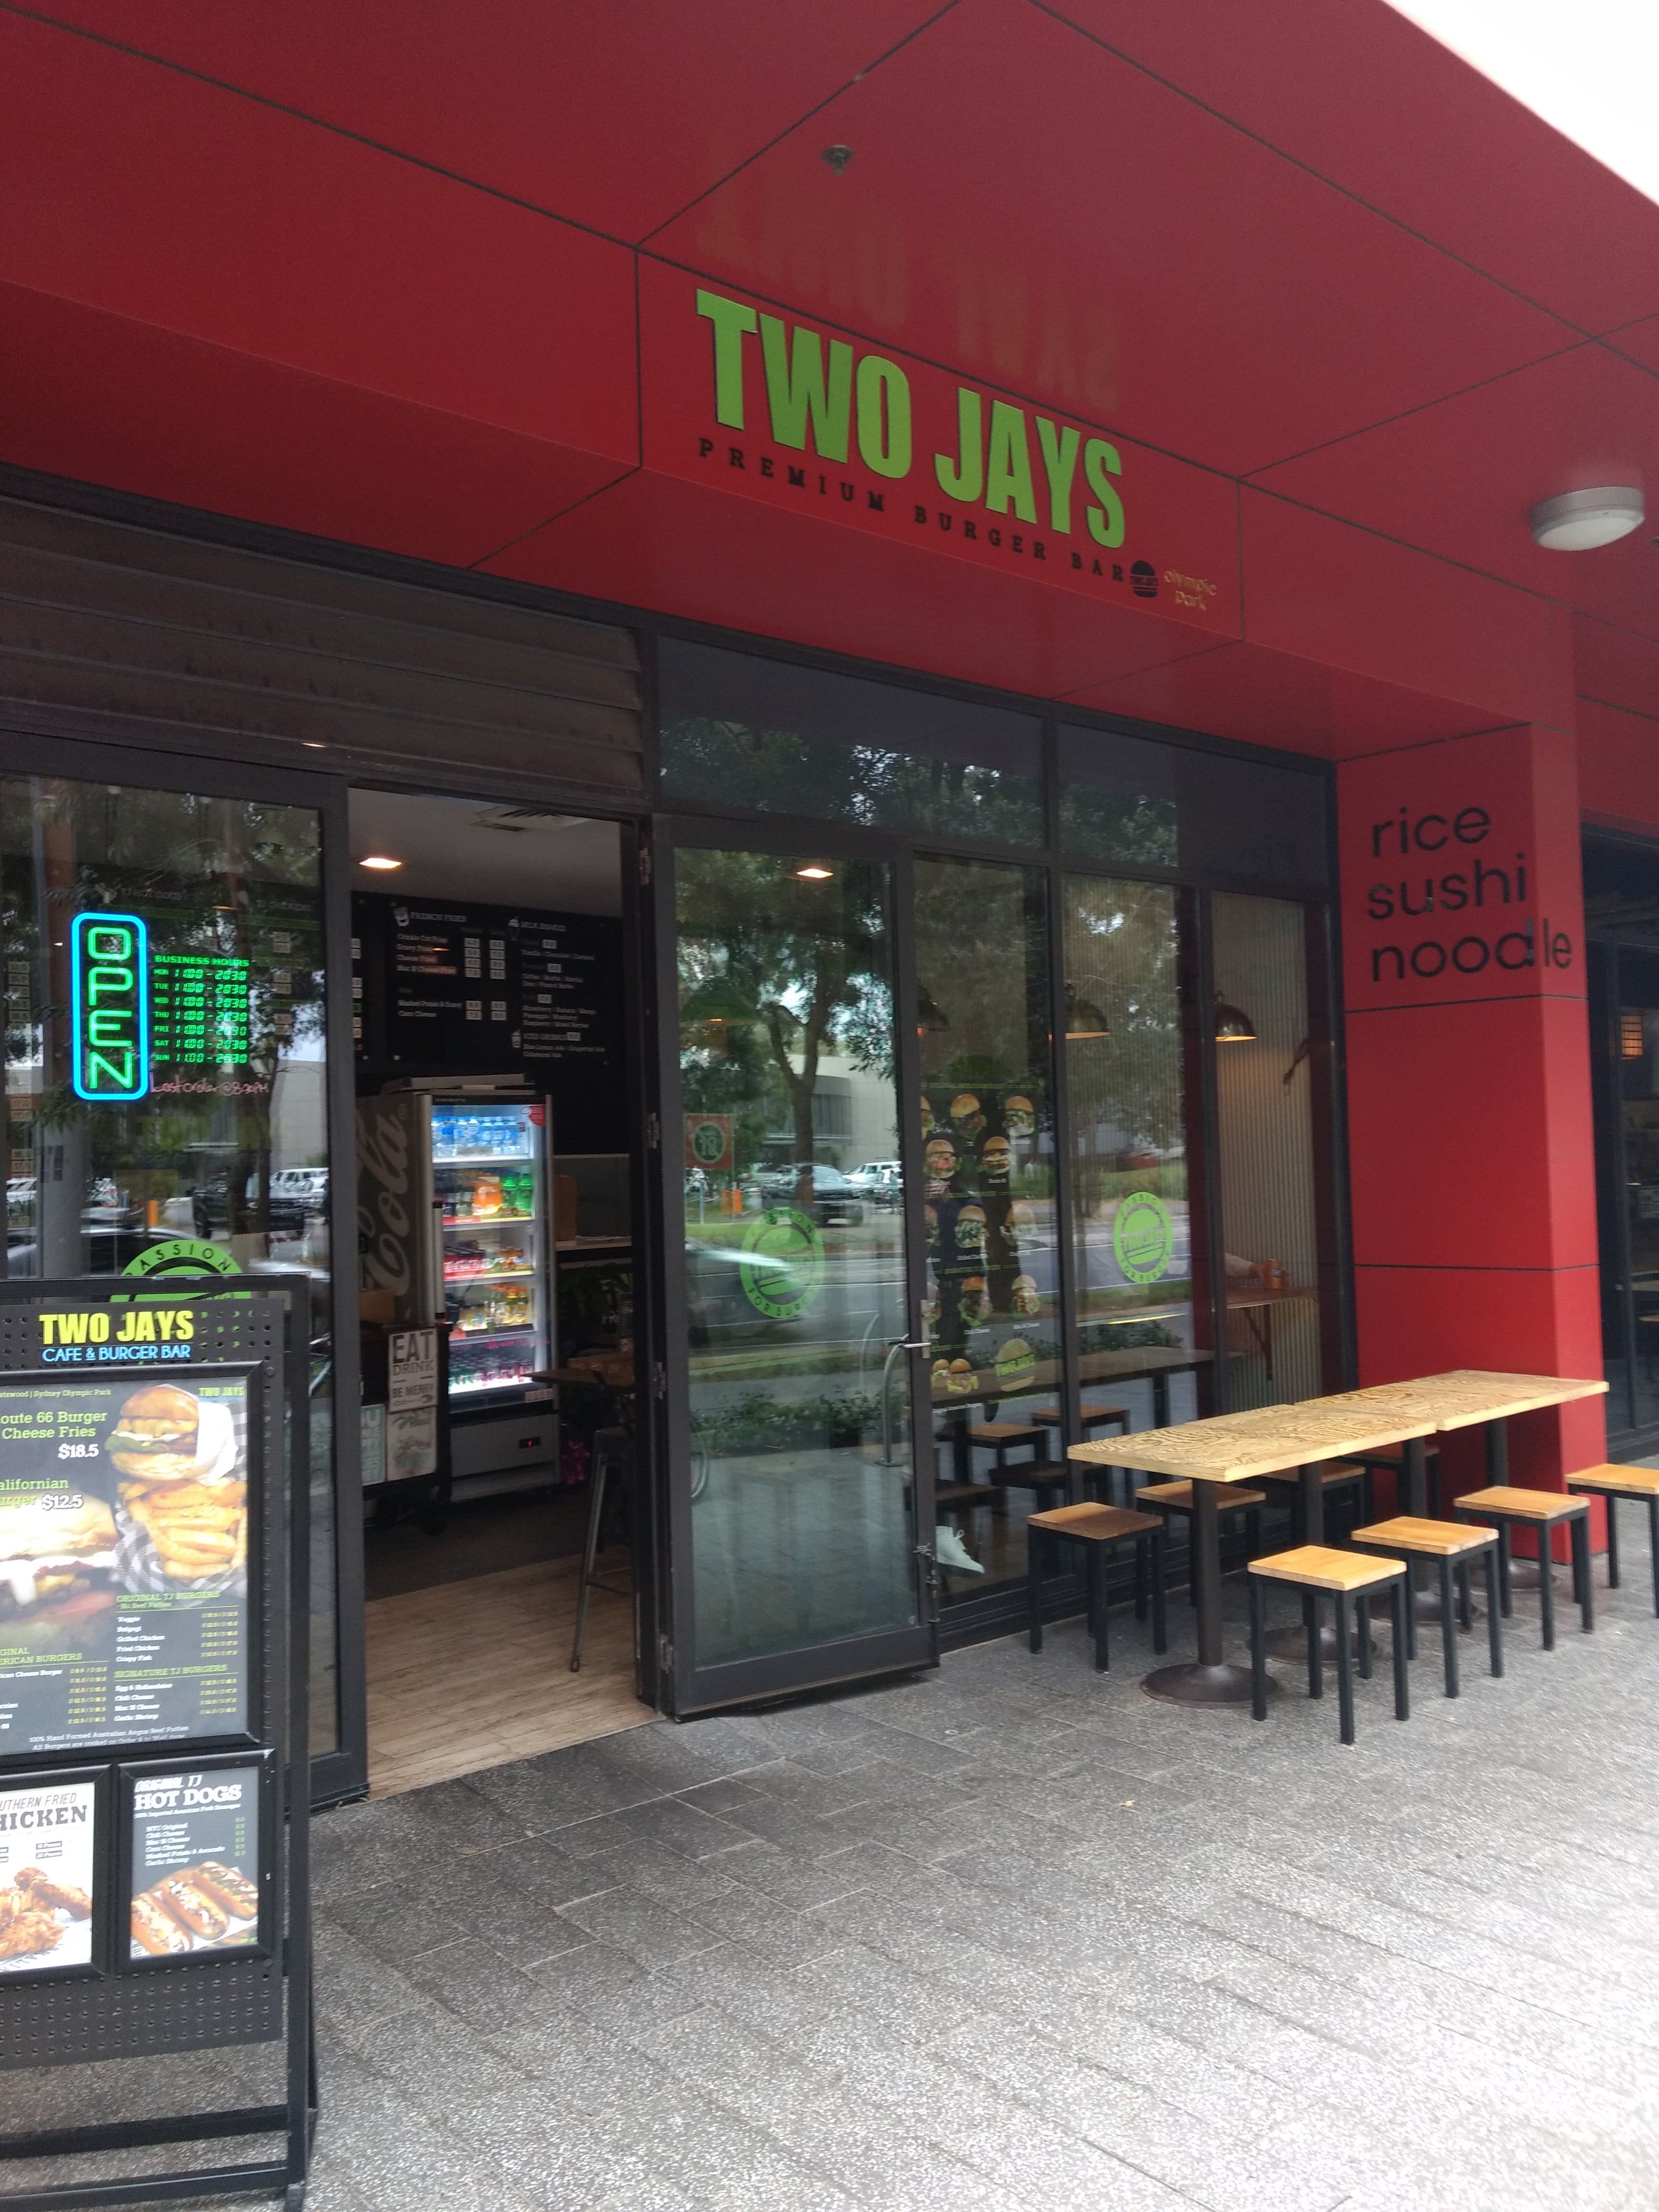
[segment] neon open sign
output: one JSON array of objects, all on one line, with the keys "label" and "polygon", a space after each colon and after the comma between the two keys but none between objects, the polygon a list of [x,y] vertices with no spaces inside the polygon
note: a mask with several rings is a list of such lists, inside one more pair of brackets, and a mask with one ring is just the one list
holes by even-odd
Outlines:
[{"label": "neon open sign", "polygon": [[140,1099],[149,1091],[150,1053],[148,935],[145,921],[134,915],[100,911],[78,914],[71,923],[73,1087],[78,1096],[89,1101],[121,1102]]}]

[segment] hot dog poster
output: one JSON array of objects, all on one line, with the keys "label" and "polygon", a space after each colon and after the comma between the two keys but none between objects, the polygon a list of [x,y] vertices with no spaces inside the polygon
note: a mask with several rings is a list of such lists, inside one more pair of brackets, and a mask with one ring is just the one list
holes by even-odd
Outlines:
[{"label": "hot dog poster", "polygon": [[259,1802],[262,1769],[252,1763],[131,1777],[130,1780],[130,1929],[127,1954],[131,1960],[171,1960],[247,1948],[258,1943],[260,1894]]},{"label": "hot dog poster", "polygon": [[51,1972],[90,1966],[93,1955],[96,1890],[97,1784],[88,1780],[46,1784],[38,1781],[26,1786],[0,1787],[0,1976]]},{"label": "hot dog poster", "polygon": [[51,1378],[0,1389],[0,1759],[68,1749],[232,1736],[246,1729],[248,1629],[248,1380],[198,1372],[178,1382],[132,1373],[105,1381]]}]

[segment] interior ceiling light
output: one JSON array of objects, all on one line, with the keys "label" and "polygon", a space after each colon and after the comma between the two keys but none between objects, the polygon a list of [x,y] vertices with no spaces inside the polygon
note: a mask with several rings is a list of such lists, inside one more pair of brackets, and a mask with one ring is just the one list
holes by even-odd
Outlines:
[{"label": "interior ceiling light", "polygon": [[854,149],[843,143],[835,143],[823,149],[822,157],[837,176],[843,173],[854,158]]},{"label": "interior ceiling light", "polygon": [[1645,1056],[1644,1018],[1640,1011],[1626,1010],[1621,1012],[1620,1022],[1620,1057],[1626,1060],[1639,1060]]},{"label": "interior ceiling light", "polygon": [[402,867],[402,861],[395,858],[381,854],[373,854],[362,857],[357,864],[363,868],[377,872],[390,872]]},{"label": "interior ceiling light", "polygon": [[688,995],[680,1010],[683,1023],[689,1025],[706,1024],[720,1025],[751,1024],[759,1020],[759,1012],[723,975],[711,979]]},{"label": "interior ceiling light", "polygon": [[799,878],[815,882],[832,879],[834,872],[829,867],[818,863],[807,863],[795,871],[796,876]]},{"label": "interior ceiling light", "polygon": [[919,1037],[947,1030],[951,1027],[947,1016],[925,986],[919,983],[917,992],[917,1034]]},{"label": "interior ceiling light", "polygon": [[1065,1033],[1068,1042],[1103,1039],[1110,1036],[1107,1017],[1097,1005],[1079,995],[1075,987],[1068,983],[1066,988],[1066,1022]]},{"label": "interior ceiling light", "polygon": [[1214,1038],[1218,1043],[1256,1041],[1257,1033],[1249,1015],[1237,1006],[1218,999],[1215,1006]]},{"label": "interior ceiling light", "polygon": [[1599,487],[1569,493],[1542,502],[1533,510],[1529,523],[1534,541],[1546,549],[1567,551],[1591,550],[1619,541],[1639,527],[1644,520],[1644,501],[1641,489],[1631,487]]}]

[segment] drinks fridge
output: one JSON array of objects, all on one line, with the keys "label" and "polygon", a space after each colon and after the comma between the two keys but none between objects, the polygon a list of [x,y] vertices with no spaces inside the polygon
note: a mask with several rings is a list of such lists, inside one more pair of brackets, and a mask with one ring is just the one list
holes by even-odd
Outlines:
[{"label": "drinks fridge", "polygon": [[556,1439],[546,1371],[552,1364],[554,1257],[550,1200],[550,1124],[547,1102],[521,1086],[481,1078],[447,1083],[422,1079],[359,1102],[360,1236],[364,1288],[392,1291],[398,1326],[449,1325],[448,1412],[453,1472],[457,1479],[509,1470],[543,1474],[554,1459]]}]

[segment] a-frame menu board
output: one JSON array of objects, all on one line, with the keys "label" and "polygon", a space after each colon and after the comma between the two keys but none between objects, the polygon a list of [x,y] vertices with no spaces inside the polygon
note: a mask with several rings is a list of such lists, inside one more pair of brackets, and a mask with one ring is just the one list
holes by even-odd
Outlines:
[{"label": "a-frame menu board", "polygon": [[285,2102],[247,2110],[185,2112],[0,2136],[0,2158],[74,2161],[81,2153],[279,2133],[283,2156],[166,2175],[74,2180],[0,2194],[0,2208],[42,2208],[230,2193],[303,2195],[314,2103],[310,2015],[307,1737],[310,1285],[298,1275],[234,1279],[0,1284],[0,2069],[21,2069],[287,2039]]}]

